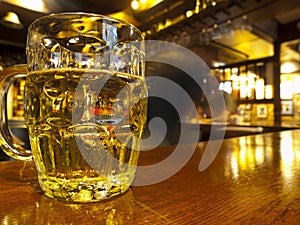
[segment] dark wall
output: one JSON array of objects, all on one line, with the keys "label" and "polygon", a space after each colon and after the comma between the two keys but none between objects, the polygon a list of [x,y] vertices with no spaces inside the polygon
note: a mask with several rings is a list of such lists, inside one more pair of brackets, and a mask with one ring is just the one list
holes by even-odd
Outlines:
[{"label": "dark wall", "polygon": [[[150,81],[148,84],[149,93],[148,104],[148,123],[152,118],[159,117],[166,123],[167,127],[167,133],[162,145],[175,144],[178,142],[180,136],[181,124],[179,115],[177,109],[169,102],[165,99],[160,98],[155,96],[155,93],[171,92],[171,94],[175,96],[175,99],[177,94],[175,90],[164,90],[162,86],[159,82],[155,83]],[[190,76],[181,70],[173,66],[157,62],[146,62],[146,77],[155,76],[166,78],[180,86],[190,97],[194,102],[196,106],[201,105],[202,90]],[[185,111],[187,116],[191,107],[191,106],[184,102],[182,102],[181,106],[181,110]],[[146,128],[146,135],[149,130]]]}]

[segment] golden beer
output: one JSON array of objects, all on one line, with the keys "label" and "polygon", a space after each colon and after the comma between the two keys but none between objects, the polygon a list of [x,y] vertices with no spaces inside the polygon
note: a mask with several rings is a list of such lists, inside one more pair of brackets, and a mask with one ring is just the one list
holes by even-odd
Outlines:
[{"label": "golden beer", "polygon": [[48,196],[67,201],[78,202],[88,202],[106,198],[126,191],[133,181],[140,148],[141,137],[146,123],[147,101],[147,91],[143,77],[117,72],[113,73],[104,70],[71,69],[55,69],[40,71],[32,71],[26,76],[25,97],[25,121],[29,130],[32,153],[38,170],[40,186]]}]

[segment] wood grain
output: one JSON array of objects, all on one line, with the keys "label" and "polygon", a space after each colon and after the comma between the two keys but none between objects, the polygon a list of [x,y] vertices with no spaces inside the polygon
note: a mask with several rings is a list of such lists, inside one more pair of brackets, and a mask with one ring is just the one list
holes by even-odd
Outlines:
[{"label": "wood grain", "polygon": [[[199,142],[191,159],[180,171],[165,181],[156,184],[144,186],[134,186],[125,194],[108,201],[90,204],[67,204],[45,197],[39,188],[36,177],[36,172],[33,164],[14,161],[0,163],[0,224],[119,224],[274,224],[300,224],[300,130],[280,132],[247,136],[224,140],[219,153],[211,165],[205,171],[198,171],[198,165],[208,142]],[[140,165],[150,165],[166,158],[174,151],[174,147],[165,147],[141,153]],[[153,174],[161,172],[153,170]],[[185,148],[189,148],[188,144]]]}]

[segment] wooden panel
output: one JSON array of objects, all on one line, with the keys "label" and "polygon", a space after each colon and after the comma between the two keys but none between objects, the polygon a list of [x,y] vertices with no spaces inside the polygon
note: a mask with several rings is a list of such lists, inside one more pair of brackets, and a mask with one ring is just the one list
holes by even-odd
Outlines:
[{"label": "wooden panel", "polygon": [[[13,161],[0,163],[0,224],[105,224],[260,224],[299,224],[300,212],[300,151],[299,130],[288,131],[248,136],[224,140],[218,155],[210,166],[204,171],[197,170],[208,142],[199,142],[193,156],[179,172],[162,182],[156,184],[144,186],[134,186],[125,194],[111,200],[92,204],[67,204],[45,197],[40,190],[36,177],[36,172],[32,164]],[[175,148],[169,147],[145,152],[141,156],[139,165],[151,165],[169,156]],[[160,176],[161,170],[153,171],[153,176]],[[191,145],[185,145],[182,150],[187,150]]]}]

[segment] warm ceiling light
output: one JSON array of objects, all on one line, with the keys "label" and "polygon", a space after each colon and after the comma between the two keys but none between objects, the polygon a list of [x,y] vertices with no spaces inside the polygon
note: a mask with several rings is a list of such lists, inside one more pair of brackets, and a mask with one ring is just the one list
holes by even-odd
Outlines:
[{"label": "warm ceiling light", "polygon": [[137,10],[139,7],[139,1],[137,0],[132,0],[131,5],[132,9]]},{"label": "warm ceiling light", "polygon": [[187,18],[191,17],[194,13],[192,10],[188,10],[187,12],[186,10],[186,16]]},{"label": "warm ceiling light", "polygon": [[2,18],[0,22],[1,22],[1,24],[7,27],[15,29],[21,29],[23,28],[23,24],[20,21],[18,16],[15,12],[9,11],[6,15],[6,16]]},{"label": "warm ceiling light", "polygon": [[281,73],[292,73],[296,71],[297,70],[297,66],[296,66],[295,62],[290,61],[282,63],[281,68]]},{"label": "warm ceiling light", "polygon": [[131,3],[131,8],[140,12],[148,10],[153,7],[157,5],[163,1],[164,0],[132,0]]},{"label": "warm ceiling light", "polygon": [[[36,11],[39,12],[46,13],[50,13],[49,9],[46,6],[43,0],[2,0],[2,1],[7,3],[13,5],[23,8]],[[1,3],[1,0],[0,1]]]}]

